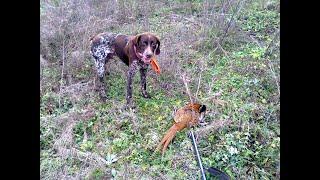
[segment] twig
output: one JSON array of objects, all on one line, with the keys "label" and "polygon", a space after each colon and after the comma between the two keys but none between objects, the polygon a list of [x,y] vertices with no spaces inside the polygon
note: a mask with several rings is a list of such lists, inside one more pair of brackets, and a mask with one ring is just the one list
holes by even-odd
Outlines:
[{"label": "twig", "polygon": [[59,105],[59,109],[61,106],[61,91],[63,80],[64,68],[65,52],[65,40],[63,35],[62,49],[63,53],[62,51],[62,64],[61,77],[60,82],[59,93],[59,97],[58,101]]},{"label": "twig", "polygon": [[88,87],[91,82],[92,84],[92,81],[82,82],[81,81],[79,82],[74,84],[68,85],[70,86],[65,86],[62,88],[61,89],[61,94],[66,93],[74,93],[76,91],[84,91],[86,87]]},{"label": "twig", "polygon": [[217,46],[214,50],[213,52],[215,52],[218,48],[223,52],[225,56],[228,56],[228,52],[223,49],[219,42],[219,37],[216,42]]},{"label": "twig", "polygon": [[217,91],[219,92],[213,94],[212,96],[205,98],[205,100],[208,100],[216,98],[220,96],[221,96],[221,95],[223,91],[221,90]]},{"label": "twig", "polygon": [[[198,81],[198,84],[196,93],[195,97],[198,97],[198,92],[200,87],[201,77],[202,74],[200,73]],[[202,72],[202,71],[201,70],[201,72]]]},{"label": "twig", "polygon": [[190,99],[190,101],[193,105],[193,101],[192,96],[188,87],[187,81],[185,73],[182,75],[182,77],[183,81],[188,95]]},{"label": "twig", "polygon": [[[194,96],[192,96],[188,87],[187,81],[185,73],[182,75],[182,77],[183,81],[188,95],[190,99],[191,104],[193,104],[193,98],[192,97]],[[194,118],[195,114],[195,111],[192,111],[192,115]]]},{"label": "twig", "polygon": [[[241,4],[242,0],[241,0],[240,0],[238,4],[237,5],[236,10],[233,14],[232,12],[232,16],[229,22],[228,23],[228,24],[225,30],[224,29],[224,34],[221,39],[220,37],[219,40],[219,44],[222,44],[224,39],[226,36],[230,28],[232,23],[234,20],[235,15],[239,12],[242,6],[240,6],[240,4],[242,5],[243,3]],[[246,0],[243,0],[244,1]]]},{"label": "twig", "polygon": [[268,62],[268,65],[272,75],[275,80],[276,83],[279,96],[280,96],[280,86],[278,81],[278,77],[277,77],[275,72],[274,71],[273,65],[269,58],[267,58]]},{"label": "twig", "polygon": [[[90,164],[94,166],[97,166],[101,168],[105,168],[105,167],[108,163],[104,158],[99,155],[95,153],[87,152],[83,152],[75,148],[70,148],[70,149],[62,147],[58,149],[58,153],[64,157],[68,157],[75,158],[79,159],[79,160]],[[87,161],[88,160],[90,161]]]},{"label": "twig", "polygon": [[279,28],[275,33],[275,34],[272,40],[267,47],[265,51],[265,55],[264,53],[265,56],[271,54],[273,49],[272,48],[270,53],[269,50],[271,46],[274,42],[277,37],[280,33],[280,32]]},{"label": "twig", "polygon": [[219,44],[221,44],[226,36],[227,36],[227,34],[231,26],[231,24],[233,21],[235,14],[237,13],[240,6],[241,1],[239,1],[238,5],[237,3],[237,8],[235,12],[233,13],[232,14],[230,21],[229,21],[227,26],[224,31],[224,33],[222,37],[223,38],[219,38]]},{"label": "twig", "polygon": [[[279,96],[280,96],[280,86],[278,81],[278,77],[277,77],[275,72],[274,71],[273,63],[271,62],[269,58],[266,58],[268,62],[268,65],[272,75],[275,80],[276,83]],[[272,53],[272,48],[270,52],[269,51],[270,48],[274,42],[276,38],[279,34],[280,30],[278,29],[276,33],[275,31],[275,34],[272,40],[267,47],[264,54],[265,57],[270,54]]]},{"label": "twig", "polygon": [[188,21],[193,24],[201,28],[202,27],[201,24],[196,22],[190,18],[182,17],[184,20]]},{"label": "twig", "polygon": [[200,74],[199,76],[197,89],[195,97],[198,97],[198,94],[200,86],[201,78],[203,70],[203,64],[202,62]]},{"label": "twig", "polygon": [[78,110],[77,108],[73,108],[71,109],[67,112],[62,114],[57,117],[55,115],[51,115],[40,117],[41,123],[45,123],[49,122],[52,123],[57,123],[61,122],[68,121],[71,119],[81,119],[79,118],[87,119],[92,118],[95,114],[93,109],[91,106],[87,106],[87,107],[82,108],[82,110]]},{"label": "twig", "polygon": [[199,129],[196,131],[194,132],[198,135],[200,135],[204,136],[210,133],[228,125],[231,125],[232,121],[230,120],[218,120],[214,121],[208,125]]},{"label": "twig", "polygon": [[262,49],[262,47],[258,40],[253,37],[254,36],[248,35],[252,40],[252,41],[258,45],[260,49],[261,47]]},{"label": "twig", "polygon": [[[40,93],[42,93],[42,87],[43,81],[42,83],[43,79],[43,66],[41,62],[40,67]],[[40,62],[42,57],[40,54]]]}]

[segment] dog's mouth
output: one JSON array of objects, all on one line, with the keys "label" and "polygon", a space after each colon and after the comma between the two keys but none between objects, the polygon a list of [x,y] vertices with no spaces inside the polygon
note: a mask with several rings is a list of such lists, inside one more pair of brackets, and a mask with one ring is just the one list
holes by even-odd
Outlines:
[{"label": "dog's mouth", "polygon": [[139,58],[146,64],[150,64],[151,62],[152,57],[149,58],[144,55],[141,53],[138,52],[136,53],[138,57]]},{"label": "dog's mouth", "polygon": [[146,64],[150,64],[151,63],[151,59],[153,58],[148,58],[143,56],[142,59],[142,61]]}]

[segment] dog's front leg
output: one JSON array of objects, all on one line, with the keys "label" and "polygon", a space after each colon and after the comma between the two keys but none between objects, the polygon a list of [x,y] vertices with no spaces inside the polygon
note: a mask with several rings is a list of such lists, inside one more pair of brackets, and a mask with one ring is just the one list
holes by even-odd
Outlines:
[{"label": "dog's front leg", "polygon": [[140,83],[142,96],[145,98],[150,98],[150,95],[147,93],[146,88],[146,78],[147,68],[142,68],[144,67],[140,68],[140,79],[141,77]]},{"label": "dog's front leg", "polygon": [[132,106],[132,83],[134,76],[136,73],[139,67],[138,63],[136,62],[138,61],[134,61],[129,65],[129,69],[127,73],[127,97],[126,95],[127,104],[128,106]]}]

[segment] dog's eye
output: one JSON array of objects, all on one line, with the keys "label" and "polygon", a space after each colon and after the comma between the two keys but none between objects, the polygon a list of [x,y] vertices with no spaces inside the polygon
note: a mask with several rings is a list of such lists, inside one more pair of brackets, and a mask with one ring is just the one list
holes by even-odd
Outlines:
[{"label": "dog's eye", "polygon": [[148,45],[148,43],[149,42],[145,41],[141,44],[144,45]]}]

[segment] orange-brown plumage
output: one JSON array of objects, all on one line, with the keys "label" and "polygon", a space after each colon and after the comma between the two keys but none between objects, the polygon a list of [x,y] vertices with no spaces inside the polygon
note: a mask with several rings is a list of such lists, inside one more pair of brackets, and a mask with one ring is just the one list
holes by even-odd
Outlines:
[{"label": "orange-brown plumage", "polygon": [[165,151],[169,144],[175,136],[177,132],[195,125],[199,123],[199,121],[205,116],[203,116],[206,110],[206,106],[196,103],[188,103],[187,105],[177,110],[174,117],[174,123],[171,128],[167,131],[165,135],[159,144],[156,150],[160,149],[163,144],[162,153],[163,155]]},{"label": "orange-brown plumage", "polygon": [[160,74],[161,70],[160,71],[160,66],[159,66],[155,56],[153,56],[151,60],[151,66],[154,71],[158,74]]}]

